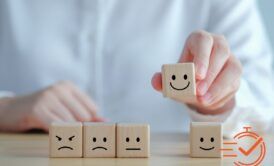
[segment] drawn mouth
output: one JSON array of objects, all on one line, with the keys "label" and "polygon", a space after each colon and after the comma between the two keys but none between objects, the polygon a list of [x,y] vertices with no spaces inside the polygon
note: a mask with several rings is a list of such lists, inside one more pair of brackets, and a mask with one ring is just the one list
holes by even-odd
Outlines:
[{"label": "drawn mouth", "polygon": [[126,148],[126,150],[141,150],[141,148]]},{"label": "drawn mouth", "polygon": [[180,90],[178,91],[183,90],[184,90],[189,87],[190,83],[190,81],[189,80],[187,86],[183,87],[185,88],[177,88],[173,86],[171,82],[170,81],[170,86],[175,90]]},{"label": "drawn mouth", "polygon": [[94,148],[91,150],[102,149],[107,150],[107,148],[99,146]]},{"label": "drawn mouth", "polygon": [[73,148],[71,147],[65,146],[61,146],[63,147],[58,148],[58,150],[64,149],[68,149],[73,150]]},{"label": "drawn mouth", "polygon": [[210,150],[214,149],[214,147],[208,148],[199,147],[201,148],[199,149],[206,150]]}]

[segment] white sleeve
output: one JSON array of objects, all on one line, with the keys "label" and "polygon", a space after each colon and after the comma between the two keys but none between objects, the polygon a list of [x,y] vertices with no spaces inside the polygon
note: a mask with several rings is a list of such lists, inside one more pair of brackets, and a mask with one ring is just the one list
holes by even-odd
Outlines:
[{"label": "white sleeve", "polygon": [[243,66],[243,75],[240,88],[236,94],[236,106],[232,111],[219,115],[204,115],[200,114],[195,111],[189,111],[191,118],[195,121],[222,121],[224,125],[224,136],[231,137],[245,126],[250,126],[257,132],[265,132],[269,130],[273,123],[274,111],[273,79],[271,70],[272,56],[268,41],[265,36],[265,32],[256,4],[254,0],[230,0],[228,1],[213,1],[212,7],[207,29],[209,32],[221,34],[225,35],[231,47],[231,49],[234,55],[239,58]]}]

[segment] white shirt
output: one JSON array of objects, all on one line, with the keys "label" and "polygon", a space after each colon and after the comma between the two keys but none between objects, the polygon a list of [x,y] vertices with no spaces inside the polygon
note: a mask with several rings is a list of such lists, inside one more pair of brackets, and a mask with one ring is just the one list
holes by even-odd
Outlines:
[{"label": "white shirt", "polygon": [[[0,89],[18,95],[26,94],[36,91],[60,80],[70,80],[85,91],[87,91],[100,107],[102,114],[116,122],[149,122],[153,131],[187,131],[189,127],[189,114],[193,120],[204,121],[224,121],[224,133],[229,136],[245,125],[249,124],[258,131],[264,131],[268,130],[274,115],[273,104],[273,87],[271,75],[271,54],[262,23],[255,4],[254,0],[231,0],[227,1],[213,0],[159,0],[155,1],[137,0],[51,0],[44,1],[37,0],[1,0],[0,5]],[[233,53],[240,59],[244,67],[244,72],[241,86],[236,96],[237,105],[233,111],[222,115],[214,116],[206,116],[189,109],[184,105],[165,98],[151,87],[150,81],[153,74],[161,69],[161,64],[176,63],[181,53],[186,39],[191,32],[198,29],[203,29],[213,33],[223,34],[229,42]]]}]

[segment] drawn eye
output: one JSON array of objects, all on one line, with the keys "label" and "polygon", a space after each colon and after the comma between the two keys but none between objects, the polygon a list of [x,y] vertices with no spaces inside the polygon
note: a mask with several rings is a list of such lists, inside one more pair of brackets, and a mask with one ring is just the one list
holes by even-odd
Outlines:
[{"label": "drawn eye", "polygon": [[96,142],[96,137],[93,137],[93,142]]},{"label": "drawn eye", "polygon": [[126,142],[129,142],[129,137],[127,137],[126,140]]},{"label": "drawn eye", "polygon": [[203,142],[204,140],[204,138],[202,136],[200,139],[200,142]]},{"label": "drawn eye", "polygon": [[212,141],[210,142],[214,142],[214,138],[212,136],[210,140]]},{"label": "drawn eye", "polygon": [[174,75],[172,75],[172,80],[175,80],[176,78],[176,76]]},{"label": "drawn eye", "polygon": [[62,138],[56,135],[56,137],[58,140],[59,141],[63,140],[62,139]]},{"label": "drawn eye", "polygon": [[138,136],[136,139],[137,142],[140,142],[140,138]]},{"label": "drawn eye", "polygon": [[187,81],[187,77],[188,78],[186,74],[184,76],[185,81],[186,79]]},{"label": "drawn eye", "polygon": [[71,140],[76,136],[71,136],[70,138],[69,136],[69,141],[73,141]]},{"label": "drawn eye", "polygon": [[103,141],[106,142],[107,140],[106,136],[105,138],[104,136]]}]

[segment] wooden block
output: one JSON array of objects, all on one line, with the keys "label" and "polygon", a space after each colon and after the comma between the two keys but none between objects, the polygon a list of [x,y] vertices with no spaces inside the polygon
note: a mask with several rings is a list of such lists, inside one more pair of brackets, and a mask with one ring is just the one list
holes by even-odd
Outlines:
[{"label": "wooden block", "polygon": [[166,64],[162,66],[162,81],[163,93],[164,97],[168,97],[177,100],[186,102],[190,102],[194,100],[195,100],[196,93],[195,72],[194,63],[178,63],[176,64]]},{"label": "wooden block", "polygon": [[133,124],[119,123],[121,124],[117,124],[117,157],[149,157],[150,155],[150,130],[149,125],[145,124]]},{"label": "wooden block", "polygon": [[190,132],[190,153],[191,157],[214,157],[219,158],[223,155],[221,151],[223,139],[222,134],[222,127],[221,123],[207,122],[193,122],[191,123]]},{"label": "wooden block", "polygon": [[114,123],[97,123],[87,122],[85,123],[84,124],[84,141],[83,148],[84,152],[84,157],[115,157],[116,155],[116,124]]},{"label": "wooden block", "polygon": [[50,157],[82,157],[82,123],[78,122],[69,123],[63,122],[55,122],[57,123],[52,123],[49,130],[49,137],[50,153]]}]

